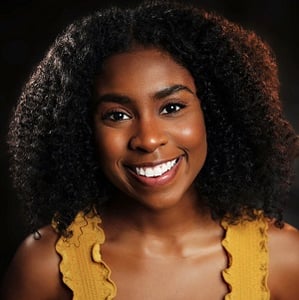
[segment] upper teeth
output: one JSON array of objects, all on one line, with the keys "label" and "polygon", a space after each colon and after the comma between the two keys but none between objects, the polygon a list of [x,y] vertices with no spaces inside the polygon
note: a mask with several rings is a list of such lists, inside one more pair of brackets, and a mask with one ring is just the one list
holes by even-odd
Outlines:
[{"label": "upper teeth", "polygon": [[139,175],[147,177],[155,177],[160,176],[171,169],[176,163],[176,159],[157,165],[154,167],[142,167],[140,168],[136,167],[136,173]]}]

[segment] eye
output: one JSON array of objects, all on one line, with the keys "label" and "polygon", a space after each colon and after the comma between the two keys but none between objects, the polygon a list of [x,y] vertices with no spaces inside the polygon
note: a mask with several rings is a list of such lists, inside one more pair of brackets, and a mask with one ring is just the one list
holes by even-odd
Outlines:
[{"label": "eye", "polygon": [[168,114],[172,114],[177,112],[186,107],[187,106],[181,103],[170,103],[166,105],[165,105],[161,111],[161,114],[165,114],[164,115]]},{"label": "eye", "polygon": [[111,111],[106,113],[105,113],[103,117],[103,120],[109,120],[115,122],[123,121],[131,119],[131,118],[127,113],[120,111]]}]

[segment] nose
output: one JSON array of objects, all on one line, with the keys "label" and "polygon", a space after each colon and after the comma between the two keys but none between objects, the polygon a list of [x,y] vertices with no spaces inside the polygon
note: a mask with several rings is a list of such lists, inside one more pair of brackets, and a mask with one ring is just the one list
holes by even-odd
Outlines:
[{"label": "nose", "polygon": [[137,122],[135,133],[131,138],[129,144],[130,149],[148,153],[154,152],[158,147],[165,145],[168,141],[168,137],[166,133],[166,129],[164,127],[162,123],[155,120],[150,120],[146,121],[142,120]]}]

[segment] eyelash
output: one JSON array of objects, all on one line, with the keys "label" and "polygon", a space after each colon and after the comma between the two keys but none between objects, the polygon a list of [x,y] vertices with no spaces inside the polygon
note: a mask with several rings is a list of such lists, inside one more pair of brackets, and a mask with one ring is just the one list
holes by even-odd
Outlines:
[{"label": "eyelash", "polygon": [[[169,103],[164,106],[163,107],[160,112],[163,115],[174,114],[185,108],[186,106],[185,104],[178,102],[171,102]],[[171,111],[169,112],[163,113],[164,110],[168,109],[171,108]]]},{"label": "eyelash", "polygon": [[[103,120],[107,120],[115,122],[125,121],[131,119],[131,115],[130,117],[129,114],[128,114],[120,110],[115,109],[104,114],[102,118]],[[120,118],[118,117],[123,116]]]},{"label": "eyelash", "polygon": [[[127,113],[117,109],[106,112],[103,116],[102,119],[104,120],[108,120],[114,122],[119,122],[129,120],[133,118]],[[169,115],[177,113],[181,110],[185,108],[186,106],[185,104],[177,102],[170,102],[163,106],[159,113],[162,115]],[[171,111],[166,111],[169,110]]]}]

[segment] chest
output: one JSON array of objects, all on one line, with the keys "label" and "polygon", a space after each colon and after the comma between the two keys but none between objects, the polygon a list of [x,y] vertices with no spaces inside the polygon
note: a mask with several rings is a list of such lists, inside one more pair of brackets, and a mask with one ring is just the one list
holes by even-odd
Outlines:
[{"label": "chest", "polygon": [[134,300],[146,299],[165,300],[206,299],[223,299],[228,290],[222,278],[222,271],[227,267],[227,258],[225,253],[220,245],[213,251],[205,251],[198,253],[195,257],[183,258],[168,257],[148,258],[117,254],[104,252],[104,258],[111,270],[111,278],[117,287],[117,294],[115,300],[123,300],[127,299]]},{"label": "chest", "polygon": [[[67,239],[61,238],[56,245],[56,250],[61,255],[60,270],[65,284],[73,291],[74,299],[95,299],[118,300],[153,299],[157,300],[214,299],[232,299],[237,300],[270,299],[270,294],[267,286],[268,268],[267,223],[260,221],[242,223],[235,226],[224,224],[226,232],[224,239],[215,243],[207,243],[205,247],[197,245],[195,255],[180,257],[171,254],[172,245],[161,257],[148,257],[128,250],[128,244],[118,244],[114,247],[108,242],[104,242],[104,233],[98,226],[99,222],[91,220],[87,225],[85,221],[74,227],[72,238]],[[130,241],[129,245],[136,245],[136,239]],[[232,290],[227,298],[229,285]]]}]

